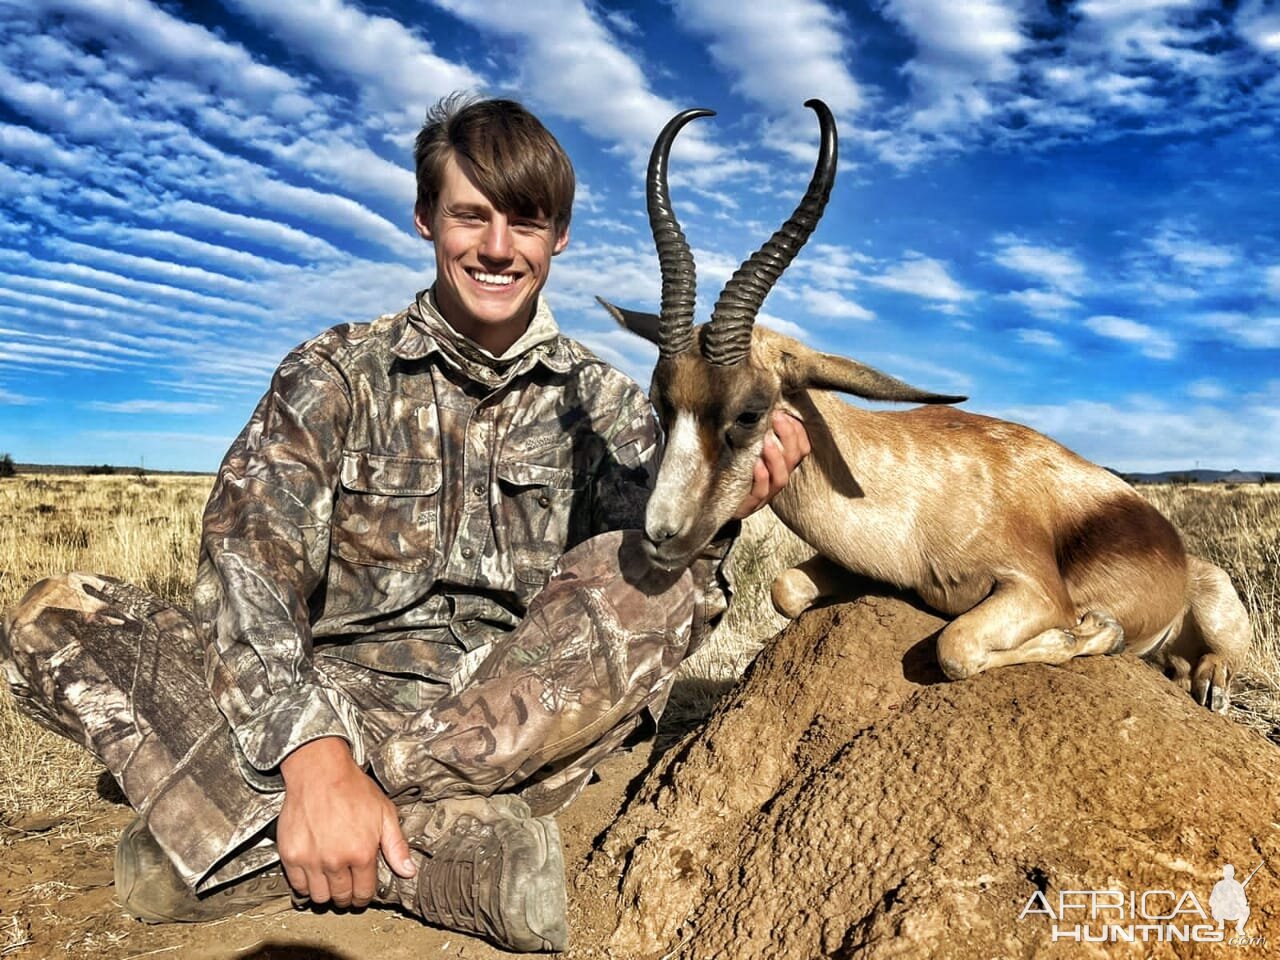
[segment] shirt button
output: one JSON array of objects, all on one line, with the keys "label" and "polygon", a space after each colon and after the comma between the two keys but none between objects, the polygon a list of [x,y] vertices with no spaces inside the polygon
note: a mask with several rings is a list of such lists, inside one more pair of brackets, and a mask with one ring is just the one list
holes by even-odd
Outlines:
[{"label": "shirt button", "polygon": [[539,497],[538,500],[539,505],[545,508],[549,507],[551,502],[549,497],[544,494]]},{"label": "shirt button", "polygon": [[473,494],[480,496],[484,494],[485,490],[485,485],[481,483],[475,483],[472,488]]},{"label": "shirt button", "polygon": [[461,552],[462,557],[465,559],[472,559],[474,555],[474,550],[470,547],[464,547]]}]

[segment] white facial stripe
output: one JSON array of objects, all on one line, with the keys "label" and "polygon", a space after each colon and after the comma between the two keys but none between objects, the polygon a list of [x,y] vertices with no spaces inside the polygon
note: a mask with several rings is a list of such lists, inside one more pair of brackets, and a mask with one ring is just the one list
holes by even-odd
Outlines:
[{"label": "white facial stripe", "polygon": [[680,410],[675,418],[668,436],[663,460],[655,490],[649,501],[646,518],[646,527],[652,539],[661,539],[661,533],[680,533],[690,524],[689,510],[696,508],[702,486],[698,481],[700,472],[704,477],[707,467],[703,458],[697,423],[692,413]]}]

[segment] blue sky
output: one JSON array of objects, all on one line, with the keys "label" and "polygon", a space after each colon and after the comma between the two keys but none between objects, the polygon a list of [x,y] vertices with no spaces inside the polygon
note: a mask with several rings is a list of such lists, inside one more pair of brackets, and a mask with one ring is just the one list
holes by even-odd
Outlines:
[{"label": "blue sky", "polygon": [[1087,0],[1078,3],[957,0],[587,2],[583,0],[386,2],[239,0],[150,3],[139,0],[0,0],[0,448],[20,461],[139,464],[154,468],[213,470],[287,349],[328,326],[397,310],[431,280],[431,249],[412,232],[411,141],[427,105],[457,88],[520,98],[544,120],[574,157],[580,186],[569,250],[556,260],[547,293],[563,328],[646,384],[654,354],[594,307],[596,293],[638,309],[657,309],[659,278],[641,192],[642,167],[655,134],[676,110],[705,105],[720,115],[689,126],[672,156],[673,201],[698,258],[702,318],[727,277],[787,215],[808,181],[817,127],[803,100],[823,97],[839,118],[842,167],[821,227],[764,305],[763,320],[820,348],[851,355],[929,388],[970,395],[969,409],[1028,422],[1091,458],[1120,469],[1280,468],[1280,7],[1270,0]]}]

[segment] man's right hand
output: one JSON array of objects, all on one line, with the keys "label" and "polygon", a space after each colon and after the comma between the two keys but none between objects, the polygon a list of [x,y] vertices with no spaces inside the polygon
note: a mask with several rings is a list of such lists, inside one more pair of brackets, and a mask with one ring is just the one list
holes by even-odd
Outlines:
[{"label": "man's right hand", "polygon": [[377,857],[380,851],[394,873],[408,880],[417,873],[394,806],[374,781],[357,766],[346,741],[337,737],[326,737],[303,744],[281,762],[286,797],[277,823],[277,846],[288,882],[295,892],[317,904],[331,901],[338,907],[364,907],[375,897],[377,883]]}]

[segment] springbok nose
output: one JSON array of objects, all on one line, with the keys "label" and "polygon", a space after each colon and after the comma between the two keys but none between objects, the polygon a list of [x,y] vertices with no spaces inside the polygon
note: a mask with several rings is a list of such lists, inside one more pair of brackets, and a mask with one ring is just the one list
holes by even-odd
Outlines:
[{"label": "springbok nose", "polygon": [[680,532],[674,523],[665,520],[647,522],[645,528],[646,537],[655,545],[660,545],[676,536]]}]

